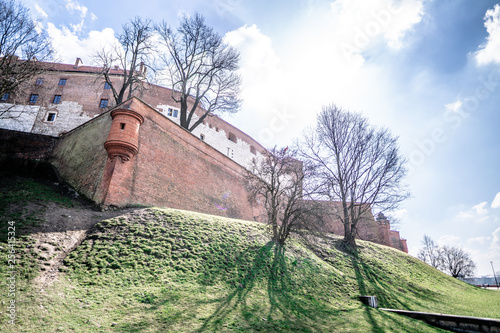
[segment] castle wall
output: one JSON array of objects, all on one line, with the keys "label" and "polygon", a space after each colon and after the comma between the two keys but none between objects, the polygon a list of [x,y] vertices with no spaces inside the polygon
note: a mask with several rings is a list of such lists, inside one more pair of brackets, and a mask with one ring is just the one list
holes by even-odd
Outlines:
[{"label": "castle wall", "polygon": [[[406,240],[400,238],[399,232],[390,230],[390,222],[387,220],[376,220],[372,215],[371,209],[368,209],[356,226],[358,227],[356,237],[357,239],[366,240],[380,244],[393,247],[408,253],[408,250]],[[344,226],[338,217],[341,213],[342,207],[340,202],[322,201],[315,201],[316,206],[319,204],[324,215],[323,220],[323,224],[321,231],[343,236],[345,235]]]},{"label": "castle wall", "polygon": [[[368,212],[366,217],[362,218],[362,220],[357,224],[358,228],[356,238],[363,240],[367,240],[381,244],[387,244],[384,239],[380,234],[380,225],[375,221],[370,212]],[[344,227],[340,220],[335,215],[331,215],[326,218],[324,227],[323,231],[331,233],[338,235],[345,236]]]},{"label": "castle wall", "polygon": [[103,181],[103,177],[107,160],[107,153],[104,147],[104,143],[111,127],[111,118],[108,112],[77,128],[60,138],[54,149],[51,162],[66,181],[79,192],[99,204],[103,203],[106,192],[106,185]]},{"label": "castle wall", "polygon": [[[248,201],[243,176],[246,172],[244,168],[217,151],[209,145],[140,102],[136,102],[130,107],[135,111],[141,114],[144,118],[144,122],[141,126],[139,137],[139,152],[135,157],[125,162],[114,162],[122,171],[115,170],[113,177],[123,177],[118,181],[111,180],[106,202],[120,206],[135,204],[163,206],[250,220],[253,220],[256,214]],[[116,196],[113,192],[120,193]]]},{"label": "castle wall", "polygon": [[57,138],[29,133],[0,129],[0,160],[9,160],[13,159],[29,161],[47,161],[51,155],[53,149],[57,142]]},{"label": "castle wall", "polygon": [[[22,93],[9,98],[9,103],[16,103],[27,110],[22,114],[26,119],[17,123],[10,120],[0,119],[0,128],[29,132],[57,137],[107,111],[115,106],[114,100],[111,89],[105,89],[103,79],[99,74],[101,68],[95,67],[83,66],[77,61],[76,65],[60,64],[49,64],[48,70],[24,85],[21,89]],[[258,158],[266,149],[248,135],[211,113],[192,133],[199,138],[202,137],[210,145],[242,166],[249,167],[253,158]],[[142,99],[169,119],[179,124],[180,110],[180,105],[172,99],[171,89],[145,82],[133,94]],[[120,70],[113,69],[111,75],[113,83],[118,87],[121,83]],[[38,100],[32,105],[28,102],[32,94],[38,94]],[[108,107],[100,109],[99,104],[102,99],[108,100]],[[194,117],[193,122],[203,113],[204,109],[198,108]],[[177,109],[177,117],[168,114],[168,108]],[[60,103],[53,103],[55,95],[61,96]],[[43,79],[42,84],[36,84],[36,79]],[[59,84],[61,79],[66,79],[64,86]],[[6,104],[0,102],[0,108]]]}]

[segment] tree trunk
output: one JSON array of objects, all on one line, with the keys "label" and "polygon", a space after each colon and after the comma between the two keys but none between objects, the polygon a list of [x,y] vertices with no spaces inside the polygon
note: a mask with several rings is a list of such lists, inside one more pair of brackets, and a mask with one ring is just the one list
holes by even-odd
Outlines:
[{"label": "tree trunk", "polygon": [[180,126],[188,130],[189,124],[187,121],[187,107],[188,109],[187,101],[183,98],[181,98],[180,119]]},{"label": "tree trunk", "polygon": [[351,224],[351,222],[349,218],[344,224],[344,242],[349,250],[353,250],[356,248],[355,237],[355,229]]}]

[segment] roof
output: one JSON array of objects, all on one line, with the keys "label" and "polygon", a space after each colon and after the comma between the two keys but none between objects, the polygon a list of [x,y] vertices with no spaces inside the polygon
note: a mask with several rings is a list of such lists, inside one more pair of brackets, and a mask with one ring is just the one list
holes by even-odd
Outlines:
[{"label": "roof", "polygon": [[[76,66],[73,64],[46,63],[45,63],[47,65],[46,69],[50,71],[62,71],[71,72],[94,73],[98,73],[102,72],[103,67],[85,66],[79,65],[81,66]],[[116,67],[112,67],[109,72],[112,75],[122,75],[125,71]]]}]

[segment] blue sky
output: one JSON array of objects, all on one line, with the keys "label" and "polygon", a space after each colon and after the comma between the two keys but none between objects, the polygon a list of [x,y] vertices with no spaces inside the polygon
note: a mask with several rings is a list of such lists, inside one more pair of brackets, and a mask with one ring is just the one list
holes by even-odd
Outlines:
[{"label": "blue sky", "polygon": [[62,61],[71,64],[80,56],[86,64],[90,64],[92,50],[112,41],[123,24],[136,15],[156,21],[165,20],[175,27],[181,15],[200,12],[213,27],[241,52],[242,96],[244,100],[242,111],[236,115],[223,117],[267,146],[291,144],[304,128],[313,124],[322,106],[332,103],[351,110],[362,112],[374,124],[387,127],[400,138],[401,151],[408,160],[411,171],[408,180],[413,195],[395,214],[403,221],[399,227],[402,236],[408,240],[410,254],[416,255],[424,234],[443,244],[463,247],[471,253],[478,267],[477,275],[491,274],[490,260],[500,270],[500,82],[500,6],[497,1],[447,0],[294,0],[285,2],[269,1],[216,0],[206,1],[131,1],[23,0],[26,5],[49,33]]}]

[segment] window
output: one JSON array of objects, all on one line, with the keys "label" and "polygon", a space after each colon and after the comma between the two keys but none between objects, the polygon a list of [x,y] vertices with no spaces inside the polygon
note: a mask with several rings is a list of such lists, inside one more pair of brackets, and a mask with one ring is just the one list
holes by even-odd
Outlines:
[{"label": "window", "polygon": [[204,134],[200,134],[200,138],[203,142],[205,138]]},{"label": "window", "polygon": [[237,143],[237,139],[235,135],[233,133],[229,132],[228,137],[229,140],[235,143]]},{"label": "window", "polygon": [[105,82],[104,87],[104,89],[111,89],[111,85],[107,82]]},{"label": "window", "polygon": [[173,108],[168,108],[167,115],[170,116],[177,118],[178,116],[178,110]]},{"label": "window", "polygon": [[256,148],[254,146],[250,146],[250,150],[252,154],[256,155]]},{"label": "window", "polygon": [[61,79],[60,78],[59,83],[58,85],[63,86],[67,85],[66,84],[67,79]]},{"label": "window", "polygon": [[120,129],[123,130],[125,129],[125,125],[127,124],[124,123],[120,123]]},{"label": "window", "polygon": [[108,105],[108,99],[101,99],[100,101],[99,108],[106,108]]},{"label": "window", "polygon": [[38,94],[31,94],[30,96],[29,103],[31,104],[35,104],[38,98]]},{"label": "window", "polygon": [[50,122],[51,122],[55,121],[56,115],[56,113],[54,113],[50,112],[49,114],[48,112],[47,121]]},{"label": "window", "polygon": [[53,104],[59,104],[61,100],[61,95],[55,95],[53,100]]},{"label": "window", "polygon": [[10,95],[10,93],[4,93],[1,98],[0,101],[4,101],[3,102],[7,101]]},{"label": "window", "polygon": [[38,85],[42,85],[43,83],[43,78],[37,78],[35,84]]}]

